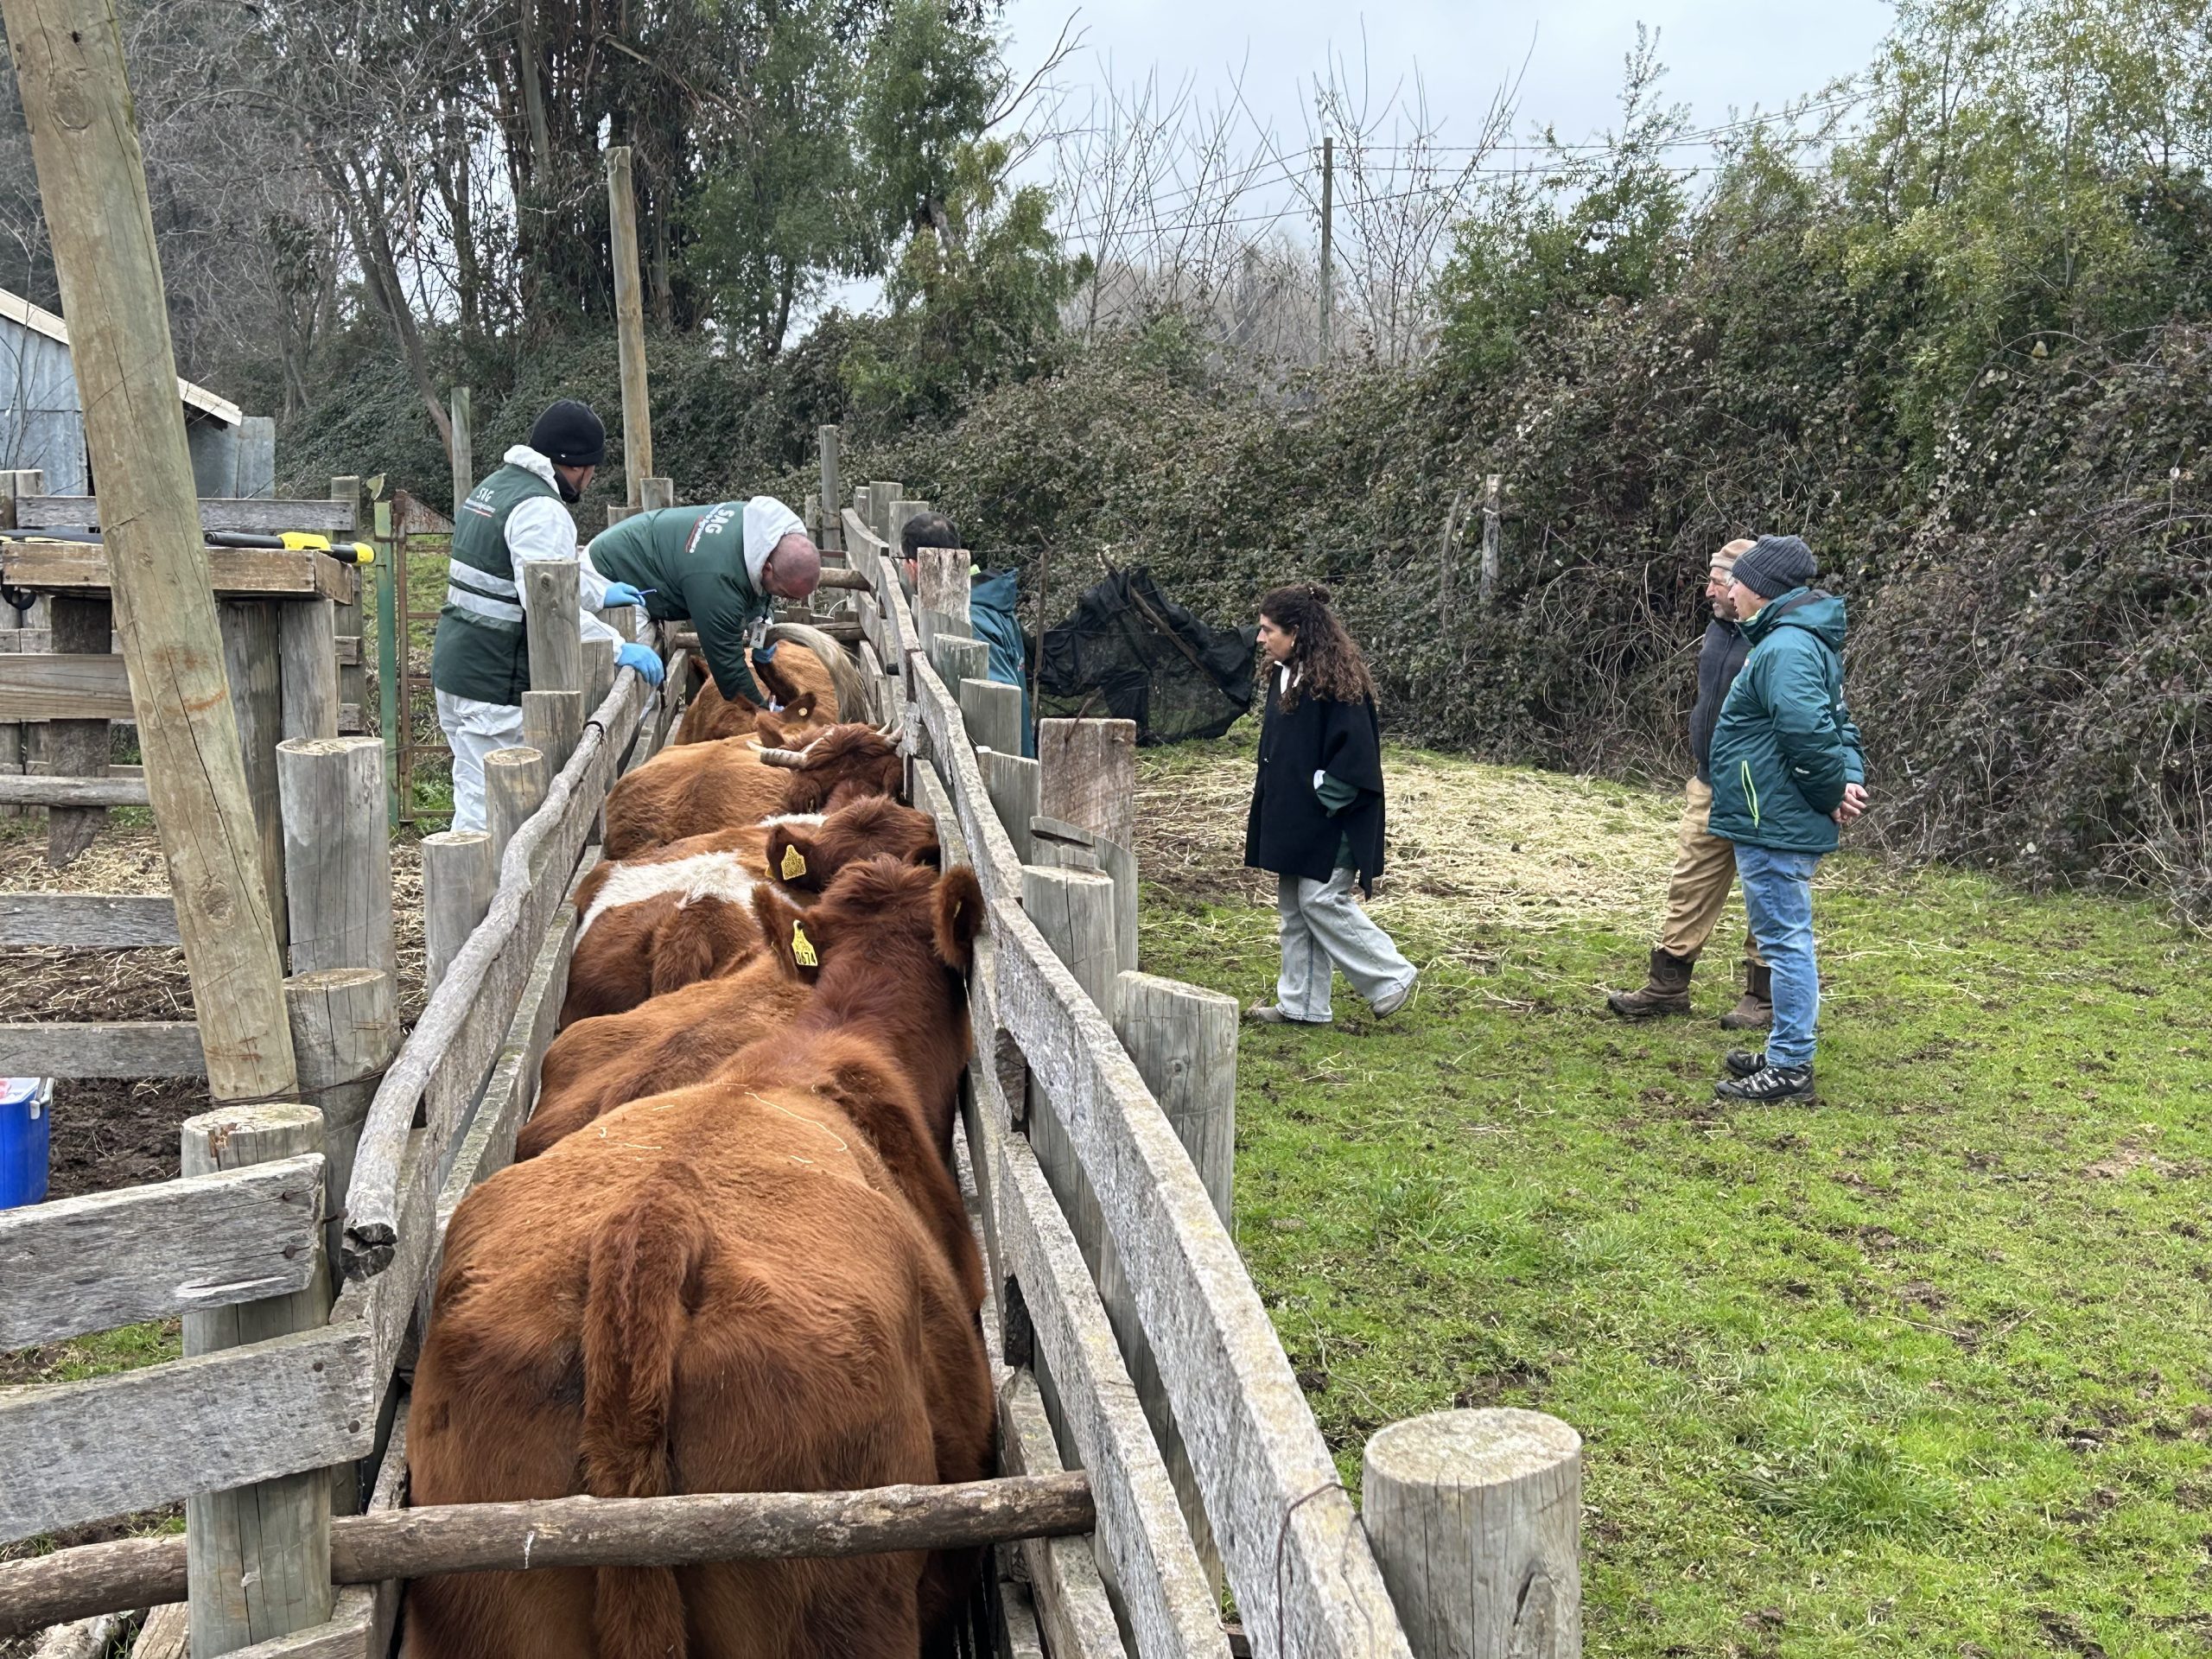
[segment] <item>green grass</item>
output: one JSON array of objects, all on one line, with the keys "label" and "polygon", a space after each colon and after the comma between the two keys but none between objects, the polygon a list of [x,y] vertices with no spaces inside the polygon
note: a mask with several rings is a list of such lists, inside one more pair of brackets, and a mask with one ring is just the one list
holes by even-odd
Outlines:
[{"label": "green grass", "polygon": [[[2144,905],[2023,894],[1967,874],[1895,872],[1847,855],[1824,869],[1815,905],[1827,982],[1816,1109],[1726,1109],[1710,1096],[1725,1037],[1712,1020],[1733,998],[1725,969],[1700,977],[1698,1020],[1630,1027],[1604,1014],[1602,989],[1634,982],[1649,943],[1642,925],[1586,916],[1542,931],[1429,921],[1400,942],[1426,972],[1416,1001],[1380,1023],[1339,983],[1334,1029],[1244,1029],[1239,1090],[1236,1237],[1349,1484],[1366,1438],[1386,1421],[1456,1404],[1532,1406],[1566,1419],[1586,1438],[1586,1648],[1592,1655],[2195,1655],[2212,1651],[2212,1307],[2203,1212],[2212,1140],[2199,1104],[2212,1077],[2212,1013],[2200,987],[2204,947]],[[1147,887],[1144,966],[1255,1001],[1270,995],[1276,963],[1273,908]],[[1226,744],[1149,762],[1154,776],[1250,763]]]}]

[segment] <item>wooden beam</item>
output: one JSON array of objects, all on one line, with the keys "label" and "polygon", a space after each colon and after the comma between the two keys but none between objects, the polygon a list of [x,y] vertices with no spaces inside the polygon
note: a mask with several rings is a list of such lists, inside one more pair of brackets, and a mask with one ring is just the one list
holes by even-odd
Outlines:
[{"label": "wooden beam", "polygon": [[201,1028],[192,1021],[144,1021],[141,1022],[29,1023],[0,1025],[0,1076],[42,1076],[67,1078],[123,1078],[196,1077],[207,1075]]},{"label": "wooden beam", "polygon": [[304,1155],[236,1172],[197,1175],[0,1211],[0,1351],[137,1323],[290,1293],[306,1287],[315,1266],[314,1235],[322,1217],[323,1160]]},{"label": "wooden beam", "polygon": [[181,1499],[194,1492],[257,1480],[363,1456],[372,1448],[375,1426],[367,1332],[346,1325],[86,1381],[0,1391],[0,1462],[10,1473],[0,1490],[0,1539],[10,1541]]},{"label": "wooden beam", "polygon": [[[0,0],[28,126],[73,358],[91,466],[104,491],[110,546],[89,550],[106,587],[111,564],[115,620],[139,695],[139,736],[192,980],[203,991],[197,1006],[213,1091],[217,1097],[283,1098],[296,1085],[282,988],[283,968],[257,849],[216,620],[214,566],[197,530],[197,496],[176,391],[176,373],[135,118],[112,0]],[[37,1454],[48,1472],[71,1464],[61,1446],[94,1425],[112,1447],[147,1462],[147,1438],[87,1416],[66,1432],[56,1423]],[[338,563],[320,554],[260,553],[251,559],[306,561],[313,589]],[[142,1413],[137,1421],[160,1421],[198,1456],[208,1455],[176,1421]],[[126,1501],[89,1510],[87,1519],[137,1506]]]},{"label": "wooden beam", "polygon": [[118,655],[68,654],[0,656],[0,719],[16,721],[48,721],[69,726],[99,722],[100,740],[105,741],[105,721],[133,719],[135,712],[124,658]]},{"label": "wooden beam", "polygon": [[0,776],[0,805],[147,806],[150,798],[143,775],[112,775],[99,779],[70,778],[35,773],[19,776]]},{"label": "wooden beam", "polygon": [[[346,565],[321,551],[202,547],[200,593],[235,598],[323,597],[342,603],[359,598],[357,567]],[[111,588],[108,549],[97,544],[14,542],[0,547],[0,582],[34,591],[90,595],[109,593]],[[83,0],[22,0],[27,5],[81,3]],[[186,544],[199,545],[197,537],[171,537]]]},{"label": "wooden beam", "polygon": [[180,942],[173,899],[156,895],[77,893],[0,893],[0,945],[102,949],[176,946]]},{"label": "wooden beam", "polygon": [[[87,696],[74,709],[65,709],[43,734],[43,760],[51,772],[96,778],[105,772],[111,755],[111,733],[99,698]],[[55,596],[48,605],[51,635],[56,652],[106,652],[111,645],[112,607],[104,598]],[[48,816],[48,862],[55,868],[63,868],[86,849],[107,820],[105,809],[49,806]],[[70,655],[0,659],[7,668],[19,670],[33,664],[66,674],[75,666]],[[130,700],[129,681],[123,676],[123,701]],[[111,664],[120,672],[120,658]]]},{"label": "wooden beam", "polygon": [[651,417],[643,328],[643,306],[637,241],[637,218],[632,185],[631,147],[611,146],[606,155],[614,276],[627,503],[633,510],[643,506],[642,480],[653,474]]},{"label": "wooden beam", "polygon": [[1046,815],[1065,820],[1127,847],[1134,847],[1135,721],[1124,720],[1046,720],[1039,722],[1037,746],[1041,767],[1040,811]]},{"label": "wooden beam", "polygon": [[[391,1509],[332,1521],[332,1574],[337,1584],[360,1584],[462,1572],[531,1571],[576,1567],[680,1567],[719,1562],[843,1558],[915,1550],[963,1549],[1037,1536],[1061,1536],[1089,1531],[1094,1514],[1088,1479],[1078,1471],[937,1485],[909,1484],[850,1491],[700,1493],[640,1499],[580,1497]],[[127,1539],[0,1565],[0,1633],[12,1634],[83,1614],[67,1610],[88,1605],[133,1608],[174,1599],[180,1590],[181,1541],[172,1537]]]},{"label": "wooden beam", "polygon": [[[333,1484],[327,1471],[310,1460],[250,1484],[222,1482],[188,1496],[186,1509],[192,1652],[199,1656],[219,1655],[324,1622],[333,1609],[328,1554]],[[181,1166],[188,1176],[312,1155],[321,1163],[326,1137],[321,1113],[310,1105],[276,1103],[222,1107],[188,1119],[181,1126]],[[305,1253],[311,1268],[307,1282],[286,1294],[184,1315],[183,1337],[188,1357],[223,1351],[295,1332],[322,1331],[331,1306],[331,1292],[319,1226],[310,1230]]]},{"label": "wooden beam", "polygon": [[[197,504],[201,528],[207,531],[266,534],[300,531],[351,540],[358,531],[357,509],[344,500],[198,498]],[[98,497],[31,495],[17,498],[17,526],[26,531],[47,527],[86,529],[102,523]]]}]

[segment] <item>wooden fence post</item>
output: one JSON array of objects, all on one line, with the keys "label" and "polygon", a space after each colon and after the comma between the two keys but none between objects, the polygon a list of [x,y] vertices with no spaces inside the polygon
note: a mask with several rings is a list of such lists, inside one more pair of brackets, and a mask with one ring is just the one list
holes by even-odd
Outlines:
[{"label": "wooden fence post", "polygon": [[457,386],[451,391],[450,404],[451,443],[449,457],[452,497],[452,515],[457,524],[461,505],[474,489],[472,396],[469,387]]},{"label": "wooden fence post", "polygon": [[[192,1655],[206,1659],[327,1621],[334,1602],[330,1574],[331,1477],[327,1470],[316,1469],[188,1499],[186,1508]],[[311,1106],[278,1104],[218,1109],[188,1119],[181,1127],[181,1173],[189,1177],[325,1151],[322,1115]],[[285,1296],[184,1315],[184,1348],[188,1357],[321,1326],[327,1316],[332,1299],[327,1273],[319,1269],[308,1287]],[[284,1424],[240,1418],[238,1434],[282,1435]]]},{"label": "wooden fence post", "polygon": [[988,679],[988,648],[987,643],[948,631],[938,632],[926,650],[927,659],[946,687],[956,693],[963,679]]},{"label": "wooden fence post", "polygon": [[289,909],[284,893],[284,838],[276,750],[283,735],[281,676],[281,627],[276,601],[223,599],[217,607],[237,732],[279,955],[289,944]]},{"label": "wooden fence post", "polygon": [[1517,1408],[1440,1412],[1389,1424],[1367,1441],[1363,1463],[1363,1513],[1364,1526],[1415,1659],[1578,1659],[1582,1650],[1579,1541],[1580,1438],[1569,1425],[1543,1414]]},{"label": "wooden fence post", "polygon": [[1022,695],[1020,687],[971,677],[962,679],[954,688],[969,736],[974,744],[1019,757],[1022,749]]},{"label": "wooden fence post", "polygon": [[[105,720],[54,720],[45,724],[44,758],[48,772],[59,776],[104,777],[109,771],[111,741],[110,723]],[[50,648],[53,652],[105,655],[110,651],[115,626],[110,600],[56,594],[50,596]],[[48,861],[52,868],[61,868],[82,853],[107,821],[107,809],[48,806]]]},{"label": "wooden fence post", "polygon": [[367,967],[347,967],[296,973],[285,981],[285,995],[302,1090],[322,1114],[325,1137],[327,1248],[333,1256],[342,1236],[346,1197],[360,1130],[380,1076],[400,1046],[402,1033],[397,1010],[396,980],[391,972]]},{"label": "wooden fence post", "polygon": [[[1073,869],[1025,866],[1023,874],[1023,908],[1045,939],[1110,1022],[1113,1016],[1118,976],[1112,881],[1104,874]],[[1032,1099],[1027,1129],[1036,1155],[1096,1280],[1119,1276],[1108,1262],[1109,1249],[1096,1196],[1085,1177],[1054,1101]],[[1123,1317],[1134,1317],[1124,1300]]]},{"label": "wooden fence post", "polygon": [[276,746],[276,757],[283,810],[285,887],[290,919],[290,959],[295,974],[338,968],[370,968],[397,976],[389,836],[385,821],[381,743],[372,737],[289,740]]},{"label": "wooden fence post", "polygon": [[[1120,1039],[1191,1157],[1224,1227],[1232,1222],[1238,1009],[1235,999],[1186,984],[1126,969],[1120,972],[1113,1022]],[[1132,1380],[1158,1440],[1208,1580],[1218,1592],[1224,1578],[1221,1560],[1184,1442],[1173,1419],[1149,1345],[1134,1320],[1122,1337]]]},{"label": "wooden fence post", "polygon": [[372,571],[377,609],[379,662],[378,728],[384,747],[389,827],[396,833],[402,820],[403,804],[399,796],[399,747],[404,735],[403,724],[412,714],[400,705],[401,668],[412,645],[407,634],[410,626],[399,613],[395,557],[404,556],[404,543],[394,539],[390,502],[379,499],[372,504],[372,536],[375,554]]},{"label": "wooden fence post", "polygon": [[140,147],[111,0],[0,0],[40,185],[93,474],[99,480],[114,613],[131,681],[149,794],[160,827],[207,1061],[214,1097],[283,1097],[296,1084],[281,983],[283,973],[239,754],[186,436]]},{"label": "wooden fence post", "polygon": [[640,481],[640,511],[653,511],[672,507],[675,504],[673,480],[663,477],[648,477]]},{"label": "wooden fence post", "polygon": [[339,735],[341,671],[334,643],[337,634],[334,602],[325,598],[292,599],[276,607],[279,632],[281,733],[285,739],[333,739]]},{"label": "wooden fence post", "polygon": [[556,693],[558,700],[543,705],[553,720],[554,749],[547,753],[549,772],[558,772],[581,738],[587,711],[583,703],[586,684],[575,559],[523,561],[518,570],[524,589],[531,691],[525,694],[525,738],[539,734],[530,731],[530,696]]},{"label": "wooden fence post", "polygon": [[513,835],[541,805],[550,783],[547,759],[539,750],[525,746],[496,751],[485,759],[485,775],[487,817],[495,872]]},{"label": "wooden fence post", "polygon": [[[334,652],[349,638],[353,642],[353,662],[338,665],[338,700],[340,707],[351,703],[356,710],[356,720],[365,724],[365,665],[362,654],[365,634],[360,592],[370,588],[374,578],[363,572],[355,599],[334,605],[332,615]],[[329,498],[353,506],[356,515],[355,537],[364,539],[370,526],[361,522],[362,485],[359,476],[340,475],[330,480]],[[290,733],[294,735],[310,735],[306,733]]]},{"label": "wooden fence post", "polygon": [[1501,475],[1490,474],[1485,480],[1485,496],[1479,582],[1479,601],[1484,604],[1491,602],[1499,572],[1499,541],[1501,511]]},{"label": "wooden fence post", "polygon": [[642,481],[653,474],[651,419],[643,330],[643,302],[637,242],[637,221],[632,173],[632,152],[628,145],[609,147],[607,155],[612,250],[614,271],[619,361],[621,388],[625,471],[628,505],[635,510],[643,506]]},{"label": "wooden fence post", "polygon": [[[915,626],[925,648],[940,632],[971,638],[969,556],[964,550],[934,548],[916,549]],[[893,517],[926,510],[926,503],[895,503]]]},{"label": "wooden fence post", "polygon": [[451,963],[488,909],[497,885],[497,863],[492,835],[486,831],[447,830],[427,836],[421,843],[426,952],[425,995],[435,991]]},{"label": "wooden fence post", "polygon": [[1135,723],[1126,720],[1046,719],[1038,723],[1038,758],[1041,766],[1040,813],[1068,822],[1128,848],[1134,848]]},{"label": "wooden fence post", "polygon": [[825,424],[819,427],[821,494],[823,536],[822,551],[841,551],[844,549],[841,511],[843,498],[839,477],[841,431],[836,424]]},{"label": "wooden fence post", "polygon": [[[17,721],[0,722],[0,774],[20,776],[25,772],[24,727]],[[0,529],[13,531],[18,528],[16,518],[16,474],[12,470],[0,469]],[[0,640],[0,654],[19,654],[15,632],[28,626],[24,617],[10,601],[0,601],[0,630],[6,630],[11,637]],[[0,805],[0,817],[16,817],[21,810],[13,804]]]},{"label": "wooden fence post", "polygon": [[1019,752],[1003,753],[992,749],[978,749],[976,759],[988,795],[1022,863],[1032,861],[1032,820],[1038,815],[1040,768],[1037,760],[1023,757]]},{"label": "wooden fence post", "polygon": [[893,502],[906,499],[905,486],[900,482],[872,480],[870,484],[870,523],[879,538],[889,545],[892,557],[896,561],[900,552],[899,539],[891,521]]}]

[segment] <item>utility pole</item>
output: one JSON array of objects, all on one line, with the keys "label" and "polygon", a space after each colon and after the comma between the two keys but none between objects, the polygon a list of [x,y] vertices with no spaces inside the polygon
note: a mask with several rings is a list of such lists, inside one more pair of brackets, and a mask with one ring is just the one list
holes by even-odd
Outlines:
[{"label": "utility pole", "polygon": [[1331,347],[1333,280],[1332,250],[1333,137],[1325,135],[1322,150],[1322,174],[1320,257],[1319,350],[1321,360],[1325,364]]}]

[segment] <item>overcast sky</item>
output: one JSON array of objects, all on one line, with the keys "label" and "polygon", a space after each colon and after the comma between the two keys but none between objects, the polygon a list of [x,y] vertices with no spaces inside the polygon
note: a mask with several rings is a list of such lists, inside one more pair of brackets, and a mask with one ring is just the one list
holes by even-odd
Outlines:
[{"label": "overcast sky", "polygon": [[[1020,84],[1038,68],[1071,17],[1083,42],[1060,70],[1064,122],[1081,120],[1092,85],[1130,86],[1157,67],[1164,92],[1190,78],[1195,104],[1210,109],[1241,73],[1245,99],[1285,153],[1295,156],[1307,145],[1313,80],[1335,55],[1356,86],[1363,74],[1377,108],[1420,75],[1431,115],[1446,118],[1440,144],[1472,143],[1502,81],[1520,77],[1516,141],[1550,124],[1564,143],[1583,142],[1615,124],[1624,64],[1641,22],[1657,31],[1667,99],[1689,105],[1694,126],[1713,126],[1757,108],[1771,111],[1866,67],[1894,16],[1890,0],[1823,0],[1790,6],[1759,0],[1403,0],[1363,12],[1320,0],[1006,0],[1007,60]],[[880,302],[880,283],[835,283],[819,302],[868,310]],[[1281,184],[1249,203],[1274,212],[1294,195]],[[1023,180],[1048,180],[1050,159],[1039,154],[1020,172]],[[1294,217],[1283,232],[1303,237],[1309,222]],[[1705,158],[1678,155],[1686,167]]]},{"label": "overcast sky", "polygon": [[1756,105],[1770,109],[1865,67],[1893,16],[1887,0],[1832,0],[1785,6],[1769,0],[1404,0],[1361,11],[1318,0],[1007,0],[1010,64],[1026,75],[1046,53],[1071,12],[1085,38],[1063,77],[1076,86],[1107,77],[1125,84],[1158,65],[1165,84],[1192,75],[1204,97],[1243,69],[1247,99],[1274,120],[1286,148],[1303,142],[1312,79],[1334,54],[1357,76],[1363,58],[1377,99],[1420,74],[1432,110],[1446,113],[1460,142],[1471,142],[1500,81],[1526,67],[1521,87],[1519,132],[1552,122],[1563,139],[1583,139],[1612,120],[1623,63],[1640,22],[1658,30],[1668,92],[1707,125]]}]

